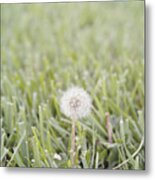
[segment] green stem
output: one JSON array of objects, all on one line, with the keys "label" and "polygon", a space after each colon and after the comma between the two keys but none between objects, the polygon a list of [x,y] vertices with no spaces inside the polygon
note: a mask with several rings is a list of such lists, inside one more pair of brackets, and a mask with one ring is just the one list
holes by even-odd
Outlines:
[{"label": "green stem", "polygon": [[143,137],[139,146],[137,150],[133,153],[131,157],[127,159],[120,164],[113,168],[113,170],[117,169],[126,164],[127,163],[138,154],[142,147],[144,142],[144,137]]}]

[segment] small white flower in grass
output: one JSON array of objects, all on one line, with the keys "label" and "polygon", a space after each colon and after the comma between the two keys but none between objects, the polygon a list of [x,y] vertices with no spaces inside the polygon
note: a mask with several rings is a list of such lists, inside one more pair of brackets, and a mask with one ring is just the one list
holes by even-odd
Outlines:
[{"label": "small white flower in grass", "polygon": [[64,94],[61,99],[61,103],[60,101],[61,106],[61,110],[64,114],[72,119],[75,118],[77,119],[80,118],[87,116],[90,113],[91,109],[91,99],[88,93],[81,88],[77,87],[73,87],[73,88],[68,89]]},{"label": "small white flower in grass", "polygon": [[62,159],[60,155],[56,153],[54,155],[54,159],[61,161],[60,160]]},{"label": "small white flower in grass", "polygon": [[31,159],[31,162],[34,163],[35,163],[35,159]]}]

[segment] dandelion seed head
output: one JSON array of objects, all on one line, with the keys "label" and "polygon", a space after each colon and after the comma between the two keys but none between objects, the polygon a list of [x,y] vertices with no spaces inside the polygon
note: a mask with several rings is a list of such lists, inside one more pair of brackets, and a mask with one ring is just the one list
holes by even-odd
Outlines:
[{"label": "dandelion seed head", "polygon": [[90,113],[91,109],[91,99],[88,93],[81,88],[77,87],[73,87],[73,88],[68,89],[63,95],[60,101],[61,111],[67,116],[71,118],[81,118],[86,116]]}]

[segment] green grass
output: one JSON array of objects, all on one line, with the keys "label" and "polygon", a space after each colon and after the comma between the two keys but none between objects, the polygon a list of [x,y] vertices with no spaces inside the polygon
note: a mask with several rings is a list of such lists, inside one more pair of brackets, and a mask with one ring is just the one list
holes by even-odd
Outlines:
[{"label": "green grass", "polygon": [[[71,120],[63,115],[60,111],[59,101],[63,91],[74,85],[82,87],[89,93],[93,101],[93,108],[91,114],[86,118],[79,120],[77,126],[77,139],[76,168],[127,169],[145,169],[144,142],[144,21],[143,1],[133,1],[129,2],[78,3],[58,4],[5,4],[1,5],[1,73],[1,166],[34,167],[71,168],[70,154],[71,130]],[[113,144],[108,142],[105,113],[110,112],[110,120],[113,131]]]}]

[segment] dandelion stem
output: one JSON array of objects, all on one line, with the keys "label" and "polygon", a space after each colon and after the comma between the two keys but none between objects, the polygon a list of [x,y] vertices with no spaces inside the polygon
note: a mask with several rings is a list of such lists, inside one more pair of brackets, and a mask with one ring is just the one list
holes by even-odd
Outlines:
[{"label": "dandelion stem", "polygon": [[72,131],[71,144],[71,158],[72,168],[75,168],[76,152],[76,148],[75,139],[75,135],[76,121],[75,119],[72,119]]},{"label": "dandelion stem", "polygon": [[105,117],[106,115],[106,126],[108,133],[108,142],[111,143],[112,143],[112,134],[113,134],[111,125],[110,120],[110,116],[109,112],[106,112]]}]

